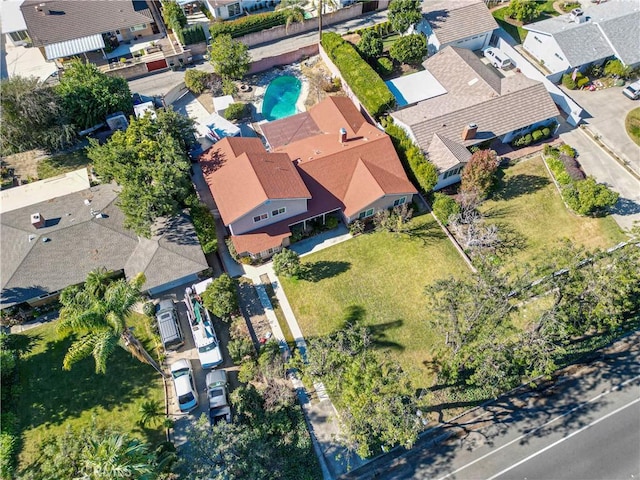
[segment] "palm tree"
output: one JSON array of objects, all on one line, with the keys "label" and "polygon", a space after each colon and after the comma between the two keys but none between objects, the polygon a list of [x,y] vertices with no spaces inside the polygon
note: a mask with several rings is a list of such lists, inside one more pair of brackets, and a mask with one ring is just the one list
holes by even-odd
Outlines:
[{"label": "palm tree", "polygon": [[294,22],[298,22],[302,23],[304,20],[304,11],[301,6],[306,3],[306,0],[283,0],[277,5],[276,10],[284,12],[286,16],[285,32],[288,32],[288,27]]},{"label": "palm tree", "polygon": [[141,403],[138,410],[140,417],[139,423],[143,428],[149,423],[155,425],[160,422],[164,420],[165,414],[159,401],[151,399],[153,400],[146,400]]},{"label": "palm tree", "polygon": [[89,440],[83,452],[81,480],[118,480],[149,479],[156,478],[156,468],[153,454],[149,450],[148,446],[135,439],[128,438],[126,435],[118,433],[110,433],[102,438]]},{"label": "palm tree", "polygon": [[63,290],[60,299],[62,306],[58,328],[58,333],[63,335],[74,333],[81,336],[69,347],[63,361],[63,369],[68,370],[77,362],[91,355],[94,359],[97,373],[106,373],[106,365],[117,344],[124,348],[140,361],[149,364],[164,376],[160,367],[126,325],[126,319],[131,312],[133,307],[141,299],[140,288],[146,279],[142,273],[129,282],[123,279],[111,281],[105,269],[99,269],[90,272],[83,287],[73,286]]}]

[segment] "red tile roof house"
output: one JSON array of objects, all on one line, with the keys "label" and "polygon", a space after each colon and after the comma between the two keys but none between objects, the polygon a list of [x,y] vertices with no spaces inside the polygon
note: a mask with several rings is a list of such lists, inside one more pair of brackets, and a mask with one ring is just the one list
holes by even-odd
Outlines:
[{"label": "red tile roof house", "polygon": [[328,214],[335,215],[347,224],[355,220],[371,217],[374,213],[409,202],[417,191],[408,179],[390,139],[386,134],[367,122],[349,99],[341,97],[329,97],[306,112],[261,125],[270,148],[268,152],[258,138],[225,138],[202,155],[200,160],[204,176],[214,198],[224,224],[228,228],[234,247],[240,256],[249,256],[254,259],[267,258],[290,244],[291,227],[306,227],[311,220],[318,219],[324,223]]}]

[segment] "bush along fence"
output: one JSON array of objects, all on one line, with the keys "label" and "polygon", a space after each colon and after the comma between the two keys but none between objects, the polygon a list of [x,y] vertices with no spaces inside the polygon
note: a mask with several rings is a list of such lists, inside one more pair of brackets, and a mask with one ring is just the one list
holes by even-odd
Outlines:
[{"label": "bush along fence", "polygon": [[539,142],[551,137],[557,126],[555,122],[547,126],[539,128],[533,131],[519,136],[515,138],[511,141],[511,145],[516,148],[529,146],[533,143]]},{"label": "bush along fence", "polygon": [[543,157],[547,167],[552,175],[566,206],[579,215],[599,216],[607,213],[608,209],[616,204],[619,194],[609,189],[606,185],[597,183],[593,177],[586,177],[580,168],[575,158],[576,152],[573,148],[566,144],[556,148],[546,145]]},{"label": "bush along fence", "polygon": [[343,40],[341,36],[332,32],[322,34],[321,45],[327,55],[337,68],[345,82],[370,115],[377,118],[395,106],[395,98],[385,83],[370,65],[362,58],[353,45]]},{"label": "bush along fence", "polygon": [[425,157],[420,148],[416,145],[402,128],[394,124],[391,117],[385,117],[382,122],[386,133],[390,136],[395,148],[408,176],[412,182],[420,187],[426,195],[430,194],[438,180],[438,175],[436,167]]},{"label": "bush along fence", "polygon": [[[287,19],[292,17],[292,13],[285,10],[251,15],[235,20],[213,23],[209,28],[212,38],[222,34],[229,34],[233,38],[239,37],[274,27],[287,24]],[[299,9],[301,18],[304,12],[298,7],[294,7]]]},{"label": "bush along fence", "polygon": [[189,45],[206,41],[206,37],[202,26],[198,24],[199,25],[193,25],[186,28],[177,29],[175,33],[182,45]]}]

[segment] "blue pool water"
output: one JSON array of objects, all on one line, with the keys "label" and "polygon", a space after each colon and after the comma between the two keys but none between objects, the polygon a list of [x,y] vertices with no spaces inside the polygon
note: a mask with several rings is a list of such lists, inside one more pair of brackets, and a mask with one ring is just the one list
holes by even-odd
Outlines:
[{"label": "blue pool water", "polygon": [[301,89],[301,84],[300,80],[292,76],[281,76],[269,83],[264,96],[262,107],[262,113],[265,118],[270,121],[279,119],[293,115],[297,113],[296,105]]}]

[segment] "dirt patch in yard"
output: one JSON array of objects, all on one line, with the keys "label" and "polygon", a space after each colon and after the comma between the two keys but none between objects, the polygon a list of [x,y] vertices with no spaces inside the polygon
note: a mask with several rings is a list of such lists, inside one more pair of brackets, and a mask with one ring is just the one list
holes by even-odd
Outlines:
[{"label": "dirt patch in yard", "polygon": [[7,156],[4,160],[9,168],[13,168],[14,172],[14,176],[21,180],[30,180],[38,178],[37,168],[39,161],[47,156],[45,152],[41,150],[32,150],[15,154]]},{"label": "dirt patch in yard", "polygon": [[318,55],[310,58],[300,64],[300,70],[302,74],[307,80],[309,84],[309,91],[304,105],[307,110],[323,100],[328,96],[346,96],[346,93],[341,89],[336,92],[328,92],[326,91],[331,84],[333,76],[331,72]]}]

